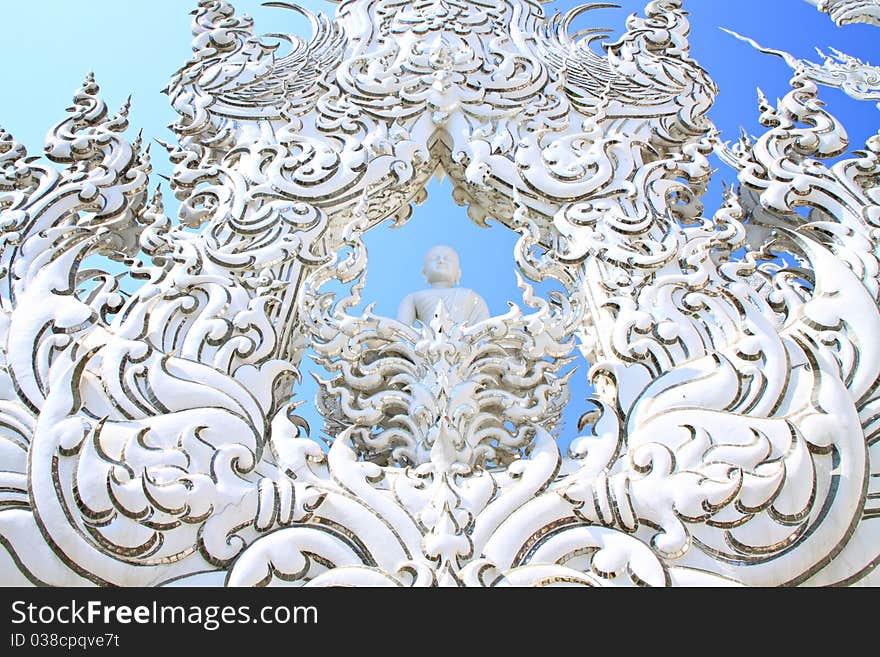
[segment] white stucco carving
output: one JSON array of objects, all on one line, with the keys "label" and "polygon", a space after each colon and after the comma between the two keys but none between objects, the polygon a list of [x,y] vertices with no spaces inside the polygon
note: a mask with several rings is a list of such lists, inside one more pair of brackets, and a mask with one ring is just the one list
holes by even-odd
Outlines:
[{"label": "white stucco carving", "polygon": [[731,35],[749,44],[761,52],[780,57],[794,70],[816,84],[838,88],[854,99],[862,101],[876,101],[880,108],[880,67],[873,66],[858,59],[834,49],[831,50],[832,54],[828,55],[817,49],[818,54],[824,59],[822,65],[799,59],[784,51],[763,47],[752,39],[740,35],[733,31],[722,28]]},{"label": "white stucco carving", "polygon": [[[850,157],[843,127],[822,107],[808,68],[796,67],[790,93],[776,105],[761,99],[762,135],[725,145],[707,117],[717,89],[689,54],[687,18],[679,0],[654,0],[600,56],[586,37],[569,37],[570,16],[546,18],[538,2],[346,0],[333,19],[310,15],[315,33],[280,50],[224,0],[200,0],[193,24],[194,55],[169,84],[179,142],[167,149],[176,167],[170,189],[183,202],[177,222],[165,214],[161,192],[149,192],[150,151],[124,137],[128,108],[111,115],[89,77],[47,139],[47,162],[34,160],[8,133],[0,133],[0,315],[3,330],[0,414],[0,542],[19,572],[37,584],[157,585],[171,583],[355,585],[766,585],[870,582],[878,553],[880,324],[880,136]],[[356,309],[368,260],[361,236],[387,216],[403,223],[438,167],[450,177],[474,221],[495,218],[521,235],[515,253],[523,298],[504,316],[463,324],[445,308],[417,326]],[[316,400],[334,440],[325,454],[290,402],[307,345],[329,373]],[[569,357],[576,348],[589,360],[597,392],[577,428],[558,426],[569,388]],[[737,172],[739,184],[713,213],[702,206],[713,151]],[[122,261],[143,284],[128,296],[92,255]],[[567,292],[547,300],[534,294],[532,282],[555,279]],[[579,434],[563,456],[553,438],[559,430]]]},{"label": "white stucco carving", "polygon": [[820,11],[828,14],[839,26],[856,23],[866,23],[880,25],[880,4],[875,0],[806,0]]}]

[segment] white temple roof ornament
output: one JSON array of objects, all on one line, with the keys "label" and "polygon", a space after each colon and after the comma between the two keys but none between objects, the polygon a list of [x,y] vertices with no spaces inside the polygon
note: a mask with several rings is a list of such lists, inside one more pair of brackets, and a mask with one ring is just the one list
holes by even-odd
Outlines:
[{"label": "white temple roof ornament", "polygon": [[[796,66],[791,92],[776,104],[759,99],[764,134],[726,146],[707,117],[717,89],[688,52],[689,25],[679,0],[654,0],[601,55],[568,32],[572,16],[546,18],[538,2],[345,0],[334,19],[311,15],[314,37],[262,36],[224,0],[201,0],[194,16],[194,56],[174,77],[167,91],[179,115],[171,190],[183,202],[177,219],[166,216],[160,191],[149,195],[150,154],[139,139],[126,140],[128,106],[111,116],[91,75],[47,140],[48,163],[34,158],[6,132],[0,133],[0,545],[17,571],[0,571],[0,580],[23,576],[38,584],[157,585],[167,583],[358,585],[812,585],[876,581],[880,453],[875,459],[880,401],[880,137],[849,157],[845,129],[823,109],[808,67]],[[368,261],[362,235],[388,217],[403,224],[438,168],[449,176],[473,220],[495,218],[520,235],[515,254],[524,299],[505,315],[471,325],[442,314],[420,328],[357,309]],[[302,356],[309,346],[328,372],[316,401],[333,441],[326,452],[296,410]],[[589,376],[597,390],[577,427],[559,426],[569,376]],[[738,184],[713,214],[702,207],[714,152],[738,172]],[[92,255],[121,261],[143,284],[129,296]],[[554,279],[566,293],[541,299],[531,283]],[[588,373],[568,369],[575,348],[593,364]],[[560,454],[553,433],[575,435],[567,455]]]},{"label": "white temple roof ornament", "polygon": [[880,26],[880,2],[876,0],[806,0],[820,11],[829,14],[838,26],[857,23],[867,23]]},{"label": "white temple roof ornament", "polygon": [[806,75],[811,81],[821,85],[837,88],[856,100],[865,101],[876,101],[880,109],[880,67],[875,66],[832,48],[829,56],[817,48],[817,52],[824,62],[820,64],[800,59],[784,51],[764,47],[753,40],[726,29],[721,29],[738,39],[747,43],[762,53],[774,55],[780,57],[793,69]]}]

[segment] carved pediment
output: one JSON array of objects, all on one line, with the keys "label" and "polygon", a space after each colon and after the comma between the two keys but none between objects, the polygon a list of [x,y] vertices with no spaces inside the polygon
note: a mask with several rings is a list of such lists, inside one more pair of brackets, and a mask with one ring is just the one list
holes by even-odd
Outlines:
[{"label": "carved pediment", "polygon": [[[182,203],[177,218],[166,215],[161,191],[149,194],[150,149],[125,137],[129,107],[111,115],[90,76],[48,138],[45,163],[0,132],[0,543],[25,577],[46,584],[152,585],[176,581],[244,585],[602,585],[829,584],[871,580],[876,558],[877,443],[880,313],[880,146],[876,137],[851,157],[844,128],[817,100],[827,72],[793,59],[792,91],[775,104],[761,96],[762,135],[724,144],[708,118],[716,87],[689,54],[687,17],[680,0],[655,0],[618,40],[599,46],[595,32],[569,36],[575,15],[547,18],[538,2],[347,0],[332,18],[309,14],[314,36],[257,35],[253,23],[222,0],[200,0],[194,16],[194,53],[166,90],[178,115],[170,190]],[[386,218],[405,223],[433,173],[449,174],[472,219],[494,218],[521,235],[514,255],[523,294],[522,308],[471,325],[439,315],[418,327],[357,309],[368,256],[360,237]],[[317,404],[332,436],[325,451],[293,404],[308,349],[328,371]],[[577,428],[559,426],[569,376],[587,376],[597,389]],[[703,206],[714,154],[737,173],[738,183],[712,212]],[[106,259],[122,263],[139,283],[131,293],[121,288]],[[591,364],[590,372],[569,372],[567,358],[576,348]],[[540,299],[531,284],[550,280],[562,291]],[[837,16],[838,20],[871,15],[865,2]],[[553,435],[566,431],[572,447],[562,455]],[[350,285],[347,297],[325,289],[327,283]]]}]

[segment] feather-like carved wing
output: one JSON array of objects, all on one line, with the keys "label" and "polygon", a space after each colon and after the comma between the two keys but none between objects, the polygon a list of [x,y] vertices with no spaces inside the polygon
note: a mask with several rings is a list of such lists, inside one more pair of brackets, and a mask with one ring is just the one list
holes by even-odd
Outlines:
[{"label": "feather-like carved wing", "polygon": [[[689,24],[678,0],[648,6],[646,18],[632,16],[628,21],[628,31],[616,42],[604,44],[606,56],[596,53],[591,46],[608,34],[604,29],[592,28],[573,34],[570,27],[577,17],[586,11],[616,6],[607,4],[591,4],[574,9],[563,16],[558,14],[548,21],[538,35],[538,49],[550,67],[562,77],[564,90],[575,108],[582,114],[593,115],[601,112],[609,118],[673,119],[680,115],[683,120],[675,122],[685,134],[693,132],[693,125],[703,125],[700,119],[710,107],[717,90],[707,73],[688,55]],[[667,132],[674,127],[669,123]]]},{"label": "feather-like carved wing", "polygon": [[335,70],[343,55],[347,41],[345,34],[340,25],[323,14],[318,14],[294,4],[283,2],[269,2],[264,6],[285,8],[301,13],[310,21],[313,36],[307,40],[294,35],[278,34],[265,35],[270,38],[276,38],[291,44],[290,52],[281,57],[272,56],[272,64],[267,75],[239,85],[221,94],[219,100],[230,105],[283,107],[288,101],[296,111],[308,111],[314,104],[320,92],[320,81],[327,73]]},{"label": "feather-like carved wing", "polygon": [[[313,107],[320,93],[320,80],[329,72],[334,71],[343,55],[347,41],[343,28],[336,21],[293,4],[282,2],[269,2],[266,6],[289,9],[304,15],[311,23],[313,34],[308,40],[289,34],[254,35],[252,19],[245,17],[236,17],[231,6],[225,2],[205,3],[197,10],[194,25],[194,58],[174,76],[168,89],[175,107],[186,117],[194,113],[189,107],[195,105],[208,111],[198,113],[184,126],[195,131],[212,114],[220,119],[253,120],[278,118],[289,103],[297,113],[306,113]],[[283,55],[278,54],[285,42],[290,44],[290,51]]]}]

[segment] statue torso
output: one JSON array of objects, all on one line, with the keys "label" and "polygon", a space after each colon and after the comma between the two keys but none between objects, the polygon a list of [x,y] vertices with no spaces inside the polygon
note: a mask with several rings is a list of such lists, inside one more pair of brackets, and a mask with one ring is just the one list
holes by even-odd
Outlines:
[{"label": "statue torso", "polygon": [[453,321],[475,323],[487,319],[489,315],[487,306],[482,298],[470,289],[457,287],[455,288],[434,288],[420,291],[410,295],[415,309],[417,319],[426,324],[432,320],[439,303],[443,304]]}]

